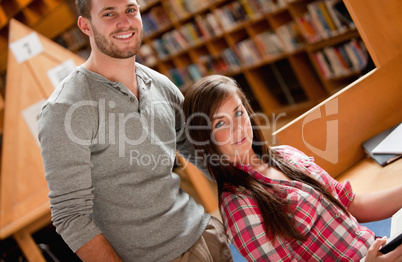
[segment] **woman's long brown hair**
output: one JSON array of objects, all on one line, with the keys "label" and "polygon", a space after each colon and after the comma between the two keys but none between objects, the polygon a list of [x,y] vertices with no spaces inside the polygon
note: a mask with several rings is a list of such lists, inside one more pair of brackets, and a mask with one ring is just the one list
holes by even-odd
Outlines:
[{"label": "woman's long brown hair", "polygon": [[[274,187],[268,185],[264,185],[252,176],[228,163],[223,160],[219,161],[208,161],[211,156],[221,155],[215,143],[212,143],[211,135],[212,131],[210,120],[212,116],[229,97],[235,94],[240,98],[249,115],[253,116],[254,112],[244,94],[233,79],[219,75],[211,75],[200,80],[192,86],[186,94],[183,108],[187,124],[187,134],[193,143],[196,150],[202,151],[208,169],[217,184],[220,205],[223,192],[228,191],[233,192],[230,188],[244,188],[250,191],[252,196],[256,201],[261,212],[266,234],[274,236],[281,236],[290,239],[305,240],[306,236],[301,233],[296,227],[289,208],[289,204],[285,198],[279,197]],[[255,153],[267,164],[287,175],[291,180],[303,182],[311,186],[320,193],[341,209],[347,214],[349,214],[344,206],[331,194],[327,191],[325,186],[299,169],[290,164],[285,160],[273,152],[266,143],[260,128],[254,128],[260,124],[256,117],[249,117],[253,128],[253,148]],[[196,126],[205,128],[195,128]]]}]

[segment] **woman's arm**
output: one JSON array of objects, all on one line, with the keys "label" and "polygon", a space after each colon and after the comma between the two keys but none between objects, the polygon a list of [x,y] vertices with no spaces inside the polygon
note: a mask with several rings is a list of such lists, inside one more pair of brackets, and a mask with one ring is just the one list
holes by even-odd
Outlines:
[{"label": "woman's arm", "polygon": [[360,222],[367,222],[380,220],[385,219],[390,217],[400,209],[402,208],[402,185],[393,188],[375,192],[365,193],[367,194],[356,195],[349,208],[349,212]]}]

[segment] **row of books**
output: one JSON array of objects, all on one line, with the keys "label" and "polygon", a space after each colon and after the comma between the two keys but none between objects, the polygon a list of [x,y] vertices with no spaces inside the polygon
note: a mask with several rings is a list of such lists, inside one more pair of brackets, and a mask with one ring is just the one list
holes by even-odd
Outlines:
[{"label": "row of books", "polygon": [[150,11],[142,15],[143,26],[144,32],[145,35],[148,36],[164,27],[169,25],[172,23],[170,18],[163,7],[159,5],[153,7]]},{"label": "row of books", "polygon": [[305,40],[299,28],[299,27],[295,21],[291,21],[291,22],[285,24],[277,28],[276,32],[277,32],[279,36],[283,43],[284,47],[286,51],[291,52],[296,50],[304,46]]},{"label": "row of books", "polygon": [[248,18],[247,13],[243,5],[238,1],[234,1],[230,3],[225,5],[220,8],[214,10],[215,16],[220,18],[220,23],[225,30],[229,30],[235,26],[237,24],[247,19]]},{"label": "row of books", "polygon": [[[291,52],[303,46],[303,40],[295,22],[291,22],[278,28],[276,33],[272,31],[266,31],[256,35],[255,40],[248,39],[244,42],[242,41],[237,44],[235,48],[242,60],[247,65],[258,61],[265,57],[269,58],[281,54],[285,51]],[[196,19],[198,21],[186,23],[178,29],[175,29],[165,33],[159,38],[153,39],[152,45],[160,59],[165,59],[188,49],[189,48],[198,44],[202,41],[210,38],[221,32],[212,28],[216,28],[217,22],[212,15],[209,21],[207,17]],[[213,20],[213,23],[208,22]],[[205,26],[207,24],[210,26]]]},{"label": "row of books", "polygon": [[165,6],[170,16],[173,20],[179,20],[184,18],[191,14],[196,12],[204,8],[205,8],[211,4],[211,1],[205,0],[166,0],[166,3],[167,2]]},{"label": "row of books", "polygon": [[[264,74],[264,81],[271,92],[284,105],[291,105],[306,100],[307,98],[303,90],[287,60],[283,59],[271,64],[263,66],[261,70]],[[201,57],[199,62],[190,65],[186,67],[176,68],[170,69],[168,73],[169,77],[183,92],[195,82],[205,76],[213,74],[224,74],[232,71],[236,77],[236,73],[235,69],[239,67],[238,62],[233,66],[232,62],[228,61],[228,58],[234,54],[229,48],[223,52],[221,56],[215,57],[208,55]]]},{"label": "row of books", "polygon": [[[337,35],[351,29],[355,29],[355,26],[342,0],[323,0],[310,2],[307,6],[308,11],[295,19],[299,26],[302,33],[309,44]],[[225,30],[229,30],[239,23],[248,19],[259,15],[263,13],[269,13],[287,6],[288,1],[284,0],[240,0],[233,1],[213,11],[215,17],[219,17],[220,26]],[[165,5],[156,5],[143,15],[145,35],[148,35],[163,28],[174,20],[182,19],[195,12],[210,5],[210,1],[200,0],[166,0]],[[213,15],[210,13],[206,16],[209,21]],[[218,26],[214,25],[215,29]]]},{"label": "row of books", "polygon": [[248,39],[243,40],[236,44],[235,49],[235,50],[242,65],[251,65],[261,60],[261,55],[258,50],[256,46],[256,45],[252,39],[248,38]]},{"label": "row of books", "polygon": [[238,24],[246,20],[260,15],[266,13],[270,13],[275,11],[286,6],[287,2],[284,0],[241,0],[237,1],[234,1],[219,8],[214,10],[215,15],[219,18],[222,25],[223,29],[229,30]]},{"label": "row of books", "polygon": [[263,56],[271,58],[284,53],[284,47],[282,42],[277,35],[277,34],[272,31],[265,31],[265,32],[258,34],[255,38],[256,44],[262,52]]},{"label": "row of books", "polygon": [[[238,23],[263,13],[271,12],[283,7],[287,4],[284,0],[240,0],[238,1],[234,1],[214,10],[213,13],[209,13],[201,20],[203,24],[208,20],[206,27],[212,27],[214,31],[221,31],[221,27],[227,31]],[[147,36],[163,28],[174,20],[178,20],[184,18],[190,14],[195,12],[210,5],[210,1],[200,0],[174,0],[167,0],[166,5],[155,5],[150,11],[143,14],[144,31]],[[219,26],[215,17],[219,17],[220,24]]]},{"label": "row of books", "polygon": [[[185,37],[191,42],[197,42],[201,38],[206,40],[217,35],[221,35],[222,31],[220,26],[213,13],[209,13],[203,16],[197,15],[194,20],[185,24],[181,30],[184,37]],[[144,30],[145,34],[149,35],[156,31],[157,31],[171,23],[163,9],[161,13],[152,11],[155,9],[158,10],[162,8],[159,6],[152,8],[151,12],[147,13],[143,18]]]},{"label": "row of books", "polygon": [[247,13],[250,17],[254,17],[259,15],[262,13],[271,13],[276,11],[287,6],[287,1],[283,0],[240,0],[243,5]]},{"label": "row of books", "polygon": [[348,30],[355,29],[355,25],[342,0],[326,0],[324,1],[316,1],[308,4],[307,7],[308,11],[295,19],[299,26],[307,42],[312,43],[318,42],[318,41],[332,37],[345,32]]},{"label": "row of books", "polygon": [[203,17],[199,16],[193,21],[191,21],[185,24],[178,29],[175,29],[165,33],[159,38],[153,40],[152,44],[157,53],[159,58],[163,59],[167,57],[178,53],[188,48],[213,37],[222,34],[220,27],[218,22],[213,14],[210,13]]},{"label": "row of books", "polygon": [[361,40],[353,39],[352,40],[343,44],[335,46],[326,47],[322,50],[315,52],[313,56],[323,76],[327,79],[344,76],[356,71],[359,71],[366,67],[368,60],[368,54],[366,48],[364,44]]},{"label": "row of books", "polygon": [[219,55],[214,57],[210,55],[201,56],[197,63],[191,64],[186,67],[178,68],[173,68],[169,70],[168,75],[171,80],[182,90],[203,77],[208,75],[215,74],[226,74],[236,72],[240,67],[240,61],[238,57],[232,49],[227,48]]}]

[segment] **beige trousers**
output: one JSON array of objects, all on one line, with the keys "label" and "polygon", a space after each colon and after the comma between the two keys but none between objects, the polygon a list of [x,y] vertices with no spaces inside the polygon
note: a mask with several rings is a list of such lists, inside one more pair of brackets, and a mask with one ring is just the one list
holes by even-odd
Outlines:
[{"label": "beige trousers", "polygon": [[230,248],[224,230],[222,223],[215,217],[211,216],[211,218],[203,234],[195,243],[192,247],[180,256],[171,262],[232,262],[233,260]]}]

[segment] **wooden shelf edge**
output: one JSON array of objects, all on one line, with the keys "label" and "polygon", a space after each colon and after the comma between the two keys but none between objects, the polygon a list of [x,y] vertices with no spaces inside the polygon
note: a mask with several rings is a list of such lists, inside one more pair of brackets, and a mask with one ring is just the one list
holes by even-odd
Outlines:
[{"label": "wooden shelf edge", "polygon": [[49,203],[46,203],[31,212],[9,224],[5,225],[4,226],[0,228],[0,239],[4,239],[12,235],[17,232],[23,228],[29,227],[32,222],[37,220],[47,215],[48,214],[50,214],[50,210]]}]

